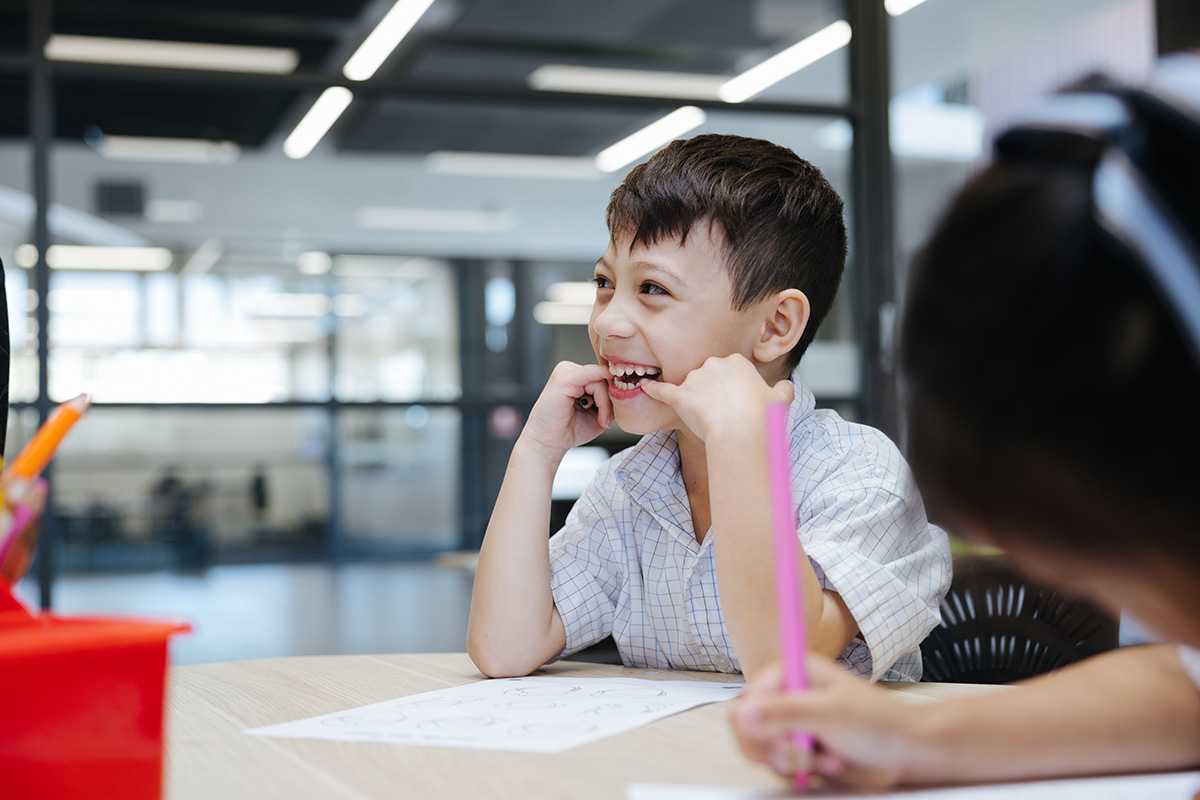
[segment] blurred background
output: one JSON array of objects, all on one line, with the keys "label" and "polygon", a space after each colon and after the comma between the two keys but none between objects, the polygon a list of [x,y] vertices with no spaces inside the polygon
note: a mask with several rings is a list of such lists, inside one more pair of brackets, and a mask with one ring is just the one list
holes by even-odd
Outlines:
[{"label": "blurred background", "polygon": [[[603,206],[625,172],[671,138],[708,131],[760,137],[788,146],[823,170],[847,202],[852,259],[836,305],[801,368],[820,403],[898,436],[891,335],[908,261],[952,190],[985,154],[990,131],[1039,94],[1095,68],[1132,78],[1145,75],[1158,54],[1200,44],[1200,11],[1188,0],[510,0],[0,0],[0,240],[12,340],[7,455],[15,454],[53,404],[86,390],[96,405],[59,451],[41,557],[20,591],[31,602],[66,612],[123,612],[190,618],[197,630],[173,647],[178,662],[314,653],[463,649],[473,561],[513,442],[553,363],[592,358],[585,333],[592,264],[607,243]],[[554,520],[561,520],[600,462],[634,440],[616,431],[570,454],[555,483]]]}]

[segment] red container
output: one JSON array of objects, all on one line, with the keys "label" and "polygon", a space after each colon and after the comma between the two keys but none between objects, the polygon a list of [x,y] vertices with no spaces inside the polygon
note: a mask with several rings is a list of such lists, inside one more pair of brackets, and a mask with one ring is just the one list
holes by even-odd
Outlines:
[{"label": "red container", "polygon": [[125,800],[155,800],[162,795],[163,713],[168,637],[190,629],[183,623],[30,614],[11,594],[6,586],[0,584],[0,797],[51,799],[110,797]]}]

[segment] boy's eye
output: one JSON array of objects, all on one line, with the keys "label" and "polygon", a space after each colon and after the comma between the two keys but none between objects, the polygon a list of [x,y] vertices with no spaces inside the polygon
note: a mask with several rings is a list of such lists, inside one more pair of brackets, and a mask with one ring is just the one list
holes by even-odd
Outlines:
[{"label": "boy's eye", "polygon": [[601,289],[612,288],[612,283],[604,276],[598,275],[593,277],[592,281],[598,290]]},{"label": "boy's eye", "polygon": [[643,293],[650,295],[658,295],[663,296],[670,295],[665,288],[653,283],[644,283],[642,286]]}]

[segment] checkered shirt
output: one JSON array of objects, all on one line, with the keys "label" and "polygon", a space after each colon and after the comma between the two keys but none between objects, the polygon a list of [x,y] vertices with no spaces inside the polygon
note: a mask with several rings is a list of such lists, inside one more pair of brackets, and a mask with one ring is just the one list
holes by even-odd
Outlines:
[{"label": "checkered shirt", "polygon": [[[657,431],[607,461],[575,505],[561,530],[550,539],[551,589],[567,635],[562,658],[613,635],[626,666],[740,672],[720,605],[713,540],[720,530],[696,541],[674,432]],[[905,461],[890,439],[875,429],[845,421],[832,410],[816,410],[813,394],[798,384],[789,417],[793,493],[797,534],[823,588],[839,593],[860,630],[839,658],[851,671],[874,680],[919,681],[923,669],[918,644],[939,622],[939,605],[951,582],[951,560],[946,533],[927,522],[923,504]]]}]

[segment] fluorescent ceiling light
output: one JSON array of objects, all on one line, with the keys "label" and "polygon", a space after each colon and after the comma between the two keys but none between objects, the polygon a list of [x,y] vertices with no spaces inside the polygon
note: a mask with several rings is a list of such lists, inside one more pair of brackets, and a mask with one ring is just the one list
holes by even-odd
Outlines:
[{"label": "fluorescent ceiling light", "polygon": [[429,170],[435,173],[495,177],[560,179],[594,179],[604,176],[596,167],[593,159],[584,157],[547,156],[488,153],[437,151],[430,154],[426,162]]},{"label": "fluorescent ceiling light", "polygon": [[326,315],[330,308],[330,299],[327,295],[318,293],[265,293],[252,298],[248,304],[248,310],[251,316],[269,318],[318,317]]},{"label": "fluorescent ceiling light", "polygon": [[888,14],[892,16],[899,16],[926,2],[926,0],[885,0],[885,8]]},{"label": "fluorescent ceiling light", "polygon": [[261,318],[313,318],[326,316],[332,309],[337,315],[347,317],[361,317],[367,313],[367,300],[359,294],[339,294],[331,300],[327,295],[316,293],[270,293],[257,296],[250,304],[250,315]]},{"label": "fluorescent ceiling light", "polygon": [[405,36],[409,33],[434,0],[398,0],[395,4],[358,48],[344,66],[343,73],[349,80],[364,81],[372,77]]},{"label": "fluorescent ceiling light", "polygon": [[300,254],[297,260],[297,268],[302,274],[309,275],[321,275],[329,273],[332,267],[332,259],[328,253],[317,251],[307,251]]},{"label": "fluorescent ceiling light", "polygon": [[450,232],[500,233],[512,230],[514,223],[508,211],[385,207],[365,207],[358,210],[355,215],[358,226],[365,229],[442,231]]},{"label": "fluorescent ceiling light", "polygon": [[402,278],[416,280],[427,278],[444,268],[443,263],[432,259],[420,257],[400,258],[393,256],[351,255],[338,255],[334,262],[334,275],[345,278],[376,279],[395,279]]},{"label": "fluorescent ceiling light", "polygon": [[198,139],[155,137],[142,137],[103,135],[95,148],[103,157],[116,160],[154,161],[196,163],[231,163],[237,160],[240,153],[240,147],[234,142]]},{"label": "fluorescent ceiling light", "polygon": [[600,68],[553,64],[537,67],[529,76],[529,85],[539,90],[634,96],[691,98],[706,100],[719,99],[719,88],[728,81],[728,76],[646,70]]},{"label": "fluorescent ceiling light", "polygon": [[[164,271],[170,268],[173,258],[169,249],[156,247],[100,247],[69,245],[52,245],[47,252],[47,262],[51,268],[75,270],[106,270],[144,272]],[[37,248],[31,244],[21,244],[16,251],[16,258],[19,265],[27,268],[35,266],[37,259]]]},{"label": "fluorescent ceiling light", "polygon": [[548,301],[544,301],[536,304],[533,310],[534,319],[539,323],[545,325],[585,325],[589,323],[592,309],[591,305],[580,305]]},{"label": "fluorescent ceiling light", "polygon": [[15,251],[15,260],[18,266],[25,268],[33,268],[36,264],[38,256],[38,252],[36,246],[29,244],[20,244]]},{"label": "fluorescent ceiling light", "polygon": [[694,106],[684,106],[666,115],[653,123],[606,148],[597,155],[595,161],[597,167],[602,171],[613,172],[633,162],[702,124],[706,118],[704,111]]},{"label": "fluorescent ceiling light", "polygon": [[596,284],[592,282],[576,282],[571,281],[551,284],[545,292],[548,300],[560,303],[591,306],[594,302],[596,294]]},{"label": "fluorescent ceiling light", "polygon": [[[668,97],[681,97],[705,100],[718,99],[731,103],[744,102],[778,82],[845,46],[851,40],[852,32],[848,22],[839,20],[733,78],[718,75],[648,70],[616,69],[554,64],[541,65],[530,74],[529,83],[534,89],[629,96]],[[892,4],[905,8],[892,14],[902,13],[925,0],[888,0],[890,12]]]},{"label": "fluorescent ceiling light", "polygon": [[350,104],[354,95],[345,87],[329,87],[322,93],[285,141],[283,146],[285,155],[296,160],[307,156]]},{"label": "fluorescent ceiling light", "polygon": [[288,74],[294,71],[300,60],[296,50],[286,48],[121,38],[53,34],[46,44],[45,55],[49,60],[182,69],[212,70],[247,73]]},{"label": "fluorescent ceiling light", "polygon": [[843,20],[839,20],[724,83],[719,90],[719,97],[726,102],[737,103],[750,99],[776,83],[847,45],[852,38],[851,26]]},{"label": "fluorescent ceiling light", "polygon": [[148,221],[156,223],[193,223],[199,221],[203,216],[203,205],[199,202],[183,200],[153,199],[148,202],[145,209],[145,216]]},{"label": "fluorescent ceiling light", "polygon": [[208,273],[220,260],[224,253],[223,245],[219,240],[209,239],[202,243],[200,247],[191,255],[180,270],[180,275],[196,275]]},{"label": "fluorescent ceiling light", "polygon": [[306,319],[255,319],[247,321],[250,328],[249,334],[256,343],[285,344],[302,344],[311,343],[322,339],[324,335],[320,322]]}]

